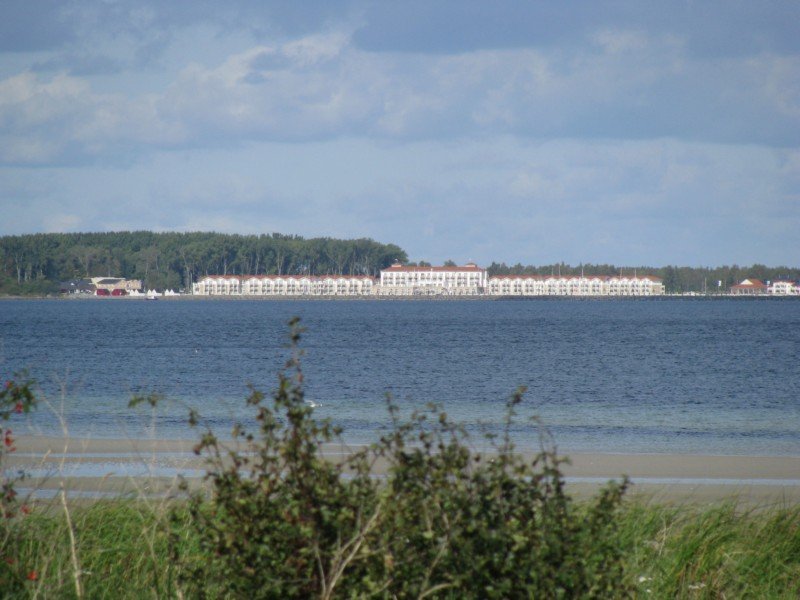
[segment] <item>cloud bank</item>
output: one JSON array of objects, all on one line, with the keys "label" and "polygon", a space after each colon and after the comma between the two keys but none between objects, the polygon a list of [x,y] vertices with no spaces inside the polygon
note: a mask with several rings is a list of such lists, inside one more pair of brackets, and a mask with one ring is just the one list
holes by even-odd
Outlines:
[{"label": "cloud bank", "polygon": [[787,240],[800,224],[800,39],[791,31],[800,14],[795,2],[684,4],[597,2],[559,5],[506,2],[402,3],[325,2],[292,9],[277,3],[55,3],[34,7],[12,1],[0,33],[0,232],[137,228],[282,231],[307,235],[369,236],[401,244],[413,257],[429,259],[649,263],[777,262],[800,264],[800,251]]}]

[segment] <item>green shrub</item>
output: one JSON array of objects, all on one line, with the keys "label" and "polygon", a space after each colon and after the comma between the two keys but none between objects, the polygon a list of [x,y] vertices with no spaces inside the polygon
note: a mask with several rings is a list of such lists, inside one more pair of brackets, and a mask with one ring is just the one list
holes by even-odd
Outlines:
[{"label": "green shrub", "polygon": [[28,505],[20,502],[16,486],[26,475],[21,471],[14,472],[6,469],[6,458],[16,450],[14,434],[8,423],[12,418],[30,411],[36,404],[36,399],[33,393],[34,382],[27,377],[27,373],[14,373],[13,378],[4,382],[0,388],[0,590],[10,591],[24,588],[26,582],[37,575],[22,568],[17,560],[16,549],[22,542],[19,536],[17,521],[29,512]]},{"label": "green shrub", "polygon": [[[509,403],[506,433],[501,440],[490,440],[495,450],[487,456],[474,452],[465,431],[434,406],[404,422],[390,399],[391,432],[373,445],[337,461],[324,457],[324,447],[341,434],[327,420],[318,421],[304,398],[299,342],[302,331],[296,318],[290,323],[292,352],[270,402],[258,390],[252,390],[247,402],[254,409],[257,431],[236,424],[230,443],[224,443],[208,429],[194,451],[207,457],[208,490],[194,493],[188,503],[189,528],[182,514],[176,513],[172,549],[183,592],[190,597],[274,598],[315,597],[577,598],[621,597],[629,594],[615,518],[627,483],[609,484],[593,502],[577,507],[565,491],[560,459],[549,443],[529,462],[516,452],[508,432],[523,390],[513,395]],[[376,476],[377,465],[381,464],[386,478]],[[191,413],[190,422],[197,424],[197,414]]]}]

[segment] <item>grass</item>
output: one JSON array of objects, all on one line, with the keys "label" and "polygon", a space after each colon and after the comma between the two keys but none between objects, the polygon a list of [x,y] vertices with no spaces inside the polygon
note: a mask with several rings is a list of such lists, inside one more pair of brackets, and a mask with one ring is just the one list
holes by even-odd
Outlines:
[{"label": "grass", "polygon": [[[64,512],[55,504],[45,504],[25,517],[18,517],[2,531],[4,565],[0,566],[0,587],[8,597],[71,598],[80,594],[88,598],[112,598],[175,597],[175,588],[171,583],[171,575],[166,520],[166,505],[150,505],[137,500],[105,500],[71,508],[70,513],[75,542],[73,546]],[[73,550],[77,558],[78,572],[72,558]],[[80,582],[80,593],[76,588],[76,580]]]},{"label": "grass", "polygon": [[[628,500],[619,515],[618,526],[623,540],[625,569],[639,598],[800,598],[800,506],[740,511],[733,502],[707,507],[658,505]],[[197,540],[183,511],[169,511],[175,504],[160,502],[155,504],[135,499],[99,500],[72,508],[71,515],[82,595],[87,598],[145,598],[178,597],[178,569],[170,554],[170,529],[184,554],[197,553]],[[69,528],[59,504],[46,503],[2,526],[0,586],[4,598],[69,598],[77,596]],[[170,525],[169,513],[177,514]]]},{"label": "grass", "polygon": [[704,508],[636,503],[627,505],[619,521],[626,548],[626,571],[635,578],[640,595],[657,598],[800,598],[800,506],[740,510],[732,501]]}]

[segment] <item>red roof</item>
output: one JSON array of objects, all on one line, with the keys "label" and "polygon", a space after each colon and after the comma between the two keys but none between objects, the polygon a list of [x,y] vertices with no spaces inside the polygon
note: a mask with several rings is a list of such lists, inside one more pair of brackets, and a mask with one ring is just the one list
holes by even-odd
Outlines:
[{"label": "red roof", "polygon": [[741,283],[730,287],[733,289],[742,289],[767,288],[766,284],[764,284],[761,280],[752,278],[748,278]]},{"label": "red roof", "polygon": [[406,266],[396,263],[387,268],[382,270],[382,272],[480,272],[485,270],[472,263],[462,266]]},{"label": "red roof", "polygon": [[663,279],[650,275],[624,276],[592,275],[579,276],[577,275],[564,275],[560,276],[548,275],[522,274],[524,275],[501,275],[491,276],[490,279],[506,279],[510,280],[515,279],[542,280],[554,279],[566,281],[571,280],[594,280],[598,279],[602,281],[606,281],[624,279],[647,280],[658,283]]},{"label": "red roof", "polygon": [[263,280],[296,280],[307,279],[313,281],[319,281],[329,279],[370,280],[375,282],[376,278],[360,275],[267,275],[208,275],[202,277],[200,281],[211,279],[220,279],[244,281],[252,279]]}]

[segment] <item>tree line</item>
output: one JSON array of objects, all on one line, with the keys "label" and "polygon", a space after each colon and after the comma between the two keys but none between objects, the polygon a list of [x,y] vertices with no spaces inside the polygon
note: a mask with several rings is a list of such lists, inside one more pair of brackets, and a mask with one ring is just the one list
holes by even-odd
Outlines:
[{"label": "tree line", "polygon": [[[136,231],[128,232],[33,234],[0,237],[0,294],[43,294],[57,291],[59,282],[84,277],[103,276],[141,279],[148,289],[186,289],[201,276],[212,274],[235,275],[255,274],[334,275],[376,275],[395,261],[410,265],[406,252],[395,244],[383,244],[370,239],[345,240],[330,238],[311,238],[277,233],[256,235],[225,234],[209,232],[165,232]],[[592,275],[647,274],[662,278],[668,293],[725,291],[745,278],[757,278],[767,282],[781,279],[800,280],[800,267],[769,267],[764,265],[704,267],[664,266],[619,267],[611,264],[581,264],[577,266],[561,263],[539,266],[493,262],[488,268],[489,275],[530,274]],[[420,267],[429,264],[421,260]]]},{"label": "tree line", "polygon": [[668,266],[660,267],[641,266],[635,267],[620,267],[609,264],[581,264],[577,266],[561,263],[538,266],[517,264],[512,266],[493,262],[487,269],[490,276],[495,275],[516,275],[520,274],[553,275],[653,275],[662,279],[667,293],[704,292],[713,293],[719,291],[726,291],[746,278],[756,278],[765,282],[786,279],[794,281],[800,280],[800,268],[783,266],[773,267],[757,264],[750,266],[733,265],[729,266],[707,267]]},{"label": "tree line", "polygon": [[396,260],[407,262],[406,252],[394,244],[383,244],[370,239],[345,240],[330,238],[311,238],[277,233],[257,235],[245,235],[198,232],[179,233],[175,232],[123,231],[124,232],[33,234],[0,237],[0,294],[39,294],[57,291],[59,282],[79,278],[101,276],[141,279],[147,288],[164,289],[186,289],[201,276],[212,274],[235,275],[253,274],[362,275],[373,276]]}]

